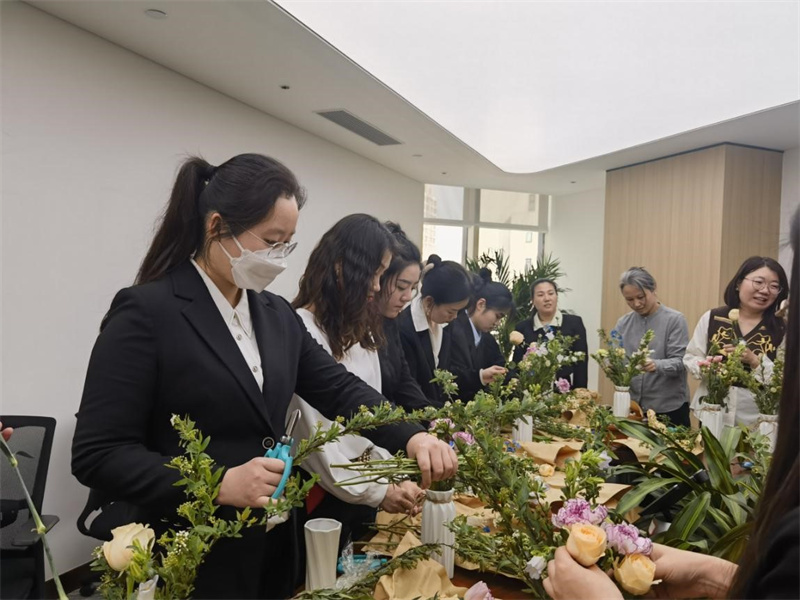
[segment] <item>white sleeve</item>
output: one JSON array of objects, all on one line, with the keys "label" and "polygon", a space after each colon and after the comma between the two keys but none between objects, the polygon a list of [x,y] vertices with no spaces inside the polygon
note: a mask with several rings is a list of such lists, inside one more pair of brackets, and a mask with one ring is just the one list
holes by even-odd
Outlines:
[{"label": "white sleeve", "polygon": [[694,333],[687,346],[685,354],[683,358],[683,362],[688,372],[696,379],[702,379],[700,368],[698,363],[707,357],[707,345],[708,329],[710,318],[710,311],[706,311],[701,317],[695,328]]},{"label": "white sleeve", "polygon": [[773,374],[774,362],[765,354],[760,355],[761,362],[760,366],[753,370],[753,373],[756,380],[763,384],[768,383],[771,379]]},{"label": "white sleeve", "polygon": [[[376,483],[365,483],[340,487],[334,484],[358,476],[357,472],[332,468],[332,464],[346,464],[357,459],[368,450],[373,458],[382,459],[392,457],[389,451],[376,446],[368,439],[355,435],[349,435],[327,444],[304,460],[301,467],[310,473],[319,475],[319,482],[322,488],[339,499],[348,503],[377,507],[383,502],[388,488],[388,484]],[[318,423],[322,423],[323,427],[327,427],[332,423],[295,393],[287,413],[287,418],[297,408],[301,409],[301,416],[292,435],[297,440],[308,438],[316,428]]]}]

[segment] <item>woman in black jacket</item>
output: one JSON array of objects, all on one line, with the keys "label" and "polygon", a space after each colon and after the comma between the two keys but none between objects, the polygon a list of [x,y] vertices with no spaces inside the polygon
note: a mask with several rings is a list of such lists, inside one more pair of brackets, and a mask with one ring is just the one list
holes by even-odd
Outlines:
[{"label": "woman in black jacket", "polygon": [[467,309],[460,312],[457,318],[451,325],[454,338],[457,342],[453,344],[453,372],[457,377],[461,400],[470,401],[483,386],[487,385],[497,376],[506,374],[506,359],[503,355],[497,342],[491,332],[503,318],[513,310],[513,296],[504,284],[491,281],[492,273],[484,267],[478,274],[472,274],[472,297]]},{"label": "woman in black jacket", "polygon": [[[181,452],[177,435],[170,425],[171,414],[189,415],[211,440],[206,451],[224,470],[218,497],[221,518],[232,518],[236,508],[265,506],[285,470],[283,461],[264,457],[264,446],[282,437],[287,407],[295,391],[330,419],[385,401],[383,397],[336,362],[312,338],[286,300],[263,290],[285,268],[304,195],[293,173],[278,161],[258,154],[244,154],[216,167],[199,158],[190,158],[182,165],[161,223],[138,274],[135,286],[119,291],[103,321],[89,364],[72,446],[72,472],[81,483],[134,506],[136,520],[160,529],[179,521],[176,510],[186,497],[176,484],[180,474],[164,465]],[[258,527],[246,529],[241,538],[221,540],[206,557],[199,571],[193,598],[273,598],[293,595],[293,565],[297,545],[293,519],[266,532]],[[425,488],[432,478],[451,478],[458,464],[451,448],[412,425],[399,425],[364,433],[391,452],[404,449],[421,464]]]},{"label": "woman in black jacket", "polygon": [[[576,315],[562,313],[558,308],[558,292],[555,282],[549,279],[536,279],[531,286],[531,301],[533,306],[532,317],[520,323],[514,329],[524,335],[524,344],[517,345],[513,354],[513,362],[518,362],[522,359],[527,348],[532,342],[539,342],[547,337],[548,333],[560,333],[565,336],[575,337],[576,339],[571,347],[571,351],[582,351],[588,358],[588,352],[586,332],[582,319]],[[585,360],[576,364],[567,366],[559,370],[557,377],[567,379],[570,383],[572,388],[586,388],[588,380],[587,364]]]},{"label": "woman in black jacket", "polygon": [[443,261],[436,255],[431,255],[425,268],[421,292],[398,317],[398,326],[405,356],[412,374],[430,403],[435,406],[443,406],[445,400],[438,385],[431,382],[436,369],[451,370],[453,365],[452,351],[453,341],[453,329],[448,326],[467,305],[471,292],[468,274],[460,264],[450,261]]}]

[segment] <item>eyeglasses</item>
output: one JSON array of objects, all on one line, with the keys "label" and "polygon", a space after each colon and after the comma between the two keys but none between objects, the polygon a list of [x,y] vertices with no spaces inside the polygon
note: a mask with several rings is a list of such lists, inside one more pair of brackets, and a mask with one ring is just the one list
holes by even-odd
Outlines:
[{"label": "eyeglasses", "polygon": [[753,287],[756,291],[760,291],[767,287],[770,293],[775,295],[780,294],[783,288],[777,283],[770,283],[768,286],[766,280],[759,278],[752,279],[752,278],[745,277],[744,279],[750,281]]},{"label": "eyeglasses", "polygon": [[297,241],[286,243],[284,242],[270,243],[248,230],[247,231],[248,233],[263,243],[268,248],[267,256],[270,258],[284,258],[288,256],[293,252],[297,245]]}]

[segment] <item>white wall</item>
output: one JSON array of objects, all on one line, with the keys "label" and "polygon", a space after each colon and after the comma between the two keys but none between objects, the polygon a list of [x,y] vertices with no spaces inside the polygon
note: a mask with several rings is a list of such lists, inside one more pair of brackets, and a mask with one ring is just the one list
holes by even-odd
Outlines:
[{"label": "white wall", "polygon": [[779,260],[789,276],[791,275],[792,252],[789,246],[789,230],[790,218],[800,205],[800,148],[795,148],[784,152],[782,172],[781,207],[780,240]]},{"label": "white wall", "polygon": [[44,508],[62,519],[50,536],[61,573],[89,560],[93,541],[78,534],[75,523],[87,493],[70,474],[70,446],[88,358],[101,318],[118,288],[131,284],[183,155],[198,152],[215,165],[240,152],[258,152],[277,157],[293,169],[307,189],[310,200],[301,214],[296,252],[290,257],[291,266],[271,288],[291,299],[310,251],[323,232],[343,215],[359,211],[400,222],[414,239],[421,233],[423,185],[248,107],[84,31],[19,2],[0,2],[2,9],[2,325],[2,414],[52,414],[58,423]]},{"label": "white wall", "polygon": [[[561,266],[566,275],[560,285],[571,290],[559,297],[559,306],[580,315],[586,328],[590,354],[598,349],[598,337],[595,333],[601,324],[605,188],[555,197],[551,205],[549,233],[546,240],[546,252],[550,252],[561,261]],[[588,384],[590,389],[597,389],[598,369],[595,361],[588,357]]]}]

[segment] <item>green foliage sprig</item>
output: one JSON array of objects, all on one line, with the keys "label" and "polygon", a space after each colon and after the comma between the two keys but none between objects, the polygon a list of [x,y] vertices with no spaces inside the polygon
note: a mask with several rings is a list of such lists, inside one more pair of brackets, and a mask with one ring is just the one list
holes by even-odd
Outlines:
[{"label": "green foliage sprig", "polygon": [[627,354],[622,337],[616,330],[612,330],[611,335],[607,335],[605,330],[601,328],[597,331],[603,347],[591,355],[611,382],[618,387],[629,387],[633,378],[642,373],[644,365],[652,352],[648,347],[654,337],[654,330],[647,330],[640,341],[638,347],[629,355]]}]

